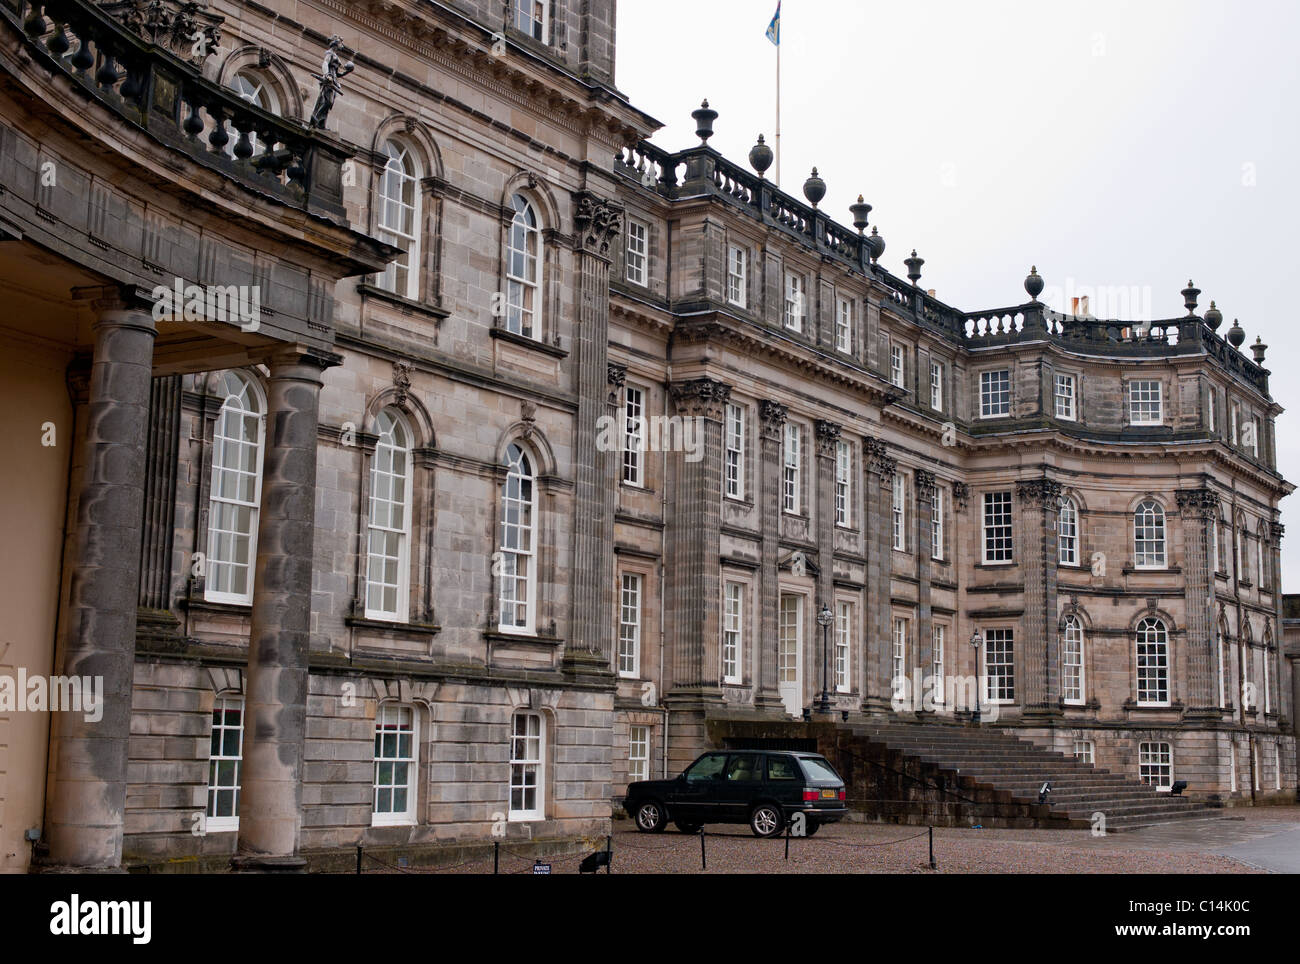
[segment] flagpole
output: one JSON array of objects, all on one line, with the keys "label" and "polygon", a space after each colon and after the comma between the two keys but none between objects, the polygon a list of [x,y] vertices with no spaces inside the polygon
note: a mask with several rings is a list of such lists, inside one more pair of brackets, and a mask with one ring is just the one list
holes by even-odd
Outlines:
[{"label": "flagpole", "polygon": [[776,116],[775,139],[775,184],[779,189],[781,177],[781,45],[778,41],[777,46],[776,71]]}]

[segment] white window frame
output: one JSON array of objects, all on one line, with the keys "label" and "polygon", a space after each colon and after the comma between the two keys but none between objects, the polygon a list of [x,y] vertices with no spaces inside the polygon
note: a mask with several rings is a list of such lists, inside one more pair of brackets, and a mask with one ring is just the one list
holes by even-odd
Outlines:
[{"label": "white window frame", "polygon": [[[204,581],[204,596],[207,601],[237,605],[251,605],[253,593],[266,435],[266,402],[259,384],[242,372],[231,371],[221,374],[220,383],[226,393],[214,430],[209,498],[206,575]],[[246,592],[236,592],[215,588],[223,583],[233,587],[234,570],[243,571]],[[255,447],[255,474],[243,468],[249,447]],[[232,520],[229,527],[220,527],[223,517],[245,515],[246,526]],[[256,419],[256,440],[250,440],[248,430]],[[234,459],[228,459],[228,448],[234,454]],[[246,550],[241,554],[236,547],[241,545]],[[249,485],[253,491],[241,494]]]},{"label": "white window frame", "polygon": [[1233,403],[1229,403],[1229,436],[1230,444],[1235,448],[1238,444],[1238,427],[1239,421],[1238,406]]},{"label": "white window frame", "polygon": [[743,582],[725,581],[724,586],[722,666],[723,683],[737,686],[743,682],[743,658],[746,586]]},{"label": "white window frame", "polygon": [[944,705],[946,701],[945,689],[946,683],[944,676],[946,657],[946,624],[934,624],[933,629],[932,664],[933,688],[933,700],[936,705]]},{"label": "white window frame", "polygon": [[637,386],[627,385],[624,390],[624,400],[623,413],[624,417],[623,438],[622,483],[638,488],[643,488],[645,466],[643,457],[646,447],[647,422],[645,415],[645,390]]},{"label": "white window frame", "polygon": [[[378,440],[370,461],[370,472],[366,551],[366,618],[404,624],[409,619],[410,567],[409,563],[413,474],[413,438],[409,424],[403,415],[395,409],[386,408],[380,412],[376,422]],[[391,589],[395,604],[389,609],[383,597]],[[400,499],[394,495],[399,484],[402,490]],[[381,482],[386,480],[386,493],[381,493]],[[376,562],[381,566],[381,572],[375,573]]]},{"label": "white window frame", "polygon": [[910,631],[910,620],[905,617],[895,616],[891,656],[891,677],[889,683],[889,688],[895,695],[902,697],[907,678],[907,653]]},{"label": "white window frame", "polygon": [[[414,706],[385,701],[378,706],[375,720],[372,793],[372,826],[413,825],[417,824],[419,777],[419,714]],[[405,790],[406,806],[401,810],[393,809],[398,790]],[[386,792],[389,796],[389,809],[381,810],[381,798]],[[405,783],[398,782],[397,768],[405,766]],[[381,781],[381,772],[386,765],[392,768],[388,779]],[[405,754],[401,751],[403,736],[409,740],[409,752]],[[393,751],[386,749],[391,739]]]},{"label": "white window frame", "polygon": [[1208,431],[1212,434],[1216,432],[1217,428],[1217,401],[1215,389],[1211,386],[1207,393],[1207,409]]},{"label": "white window frame", "polygon": [[800,425],[788,422],[785,427],[783,482],[783,512],[787,514],[799,515],[801,511],[801,481],[802,435]]},{"label": "white window frame", "polygon": [[1137,685],[1136,702],[1138,706],[1167,707],[1171,705],[1171,658],[1168,626],[1157,617],[1144,617],[1135,630],[1136,687]]},{"label": "white window frame", "polygon": [[1163,404],[1163,381],[1156,379],[1135,379],[1128,382],[1129,424],[1135,426],[1162,426],[1164,421]]},{"label": "white window frame", "polygon": [[1075,739],[1073,742],[1073,749],[1075,758],[1084,763],[1091,765],[1095,765],[1095,745],[1092,740],[1082,739]]},{"label": "white window frame", "polygon": [[1009,368],[980,372],[980,419],[987,419],[1007,417],[1011,414],[1011,374]]},{"label": "white window frame", "polygon": [[1271,673],[1270,666],[1271,654],[1266,642],[1262,650],[1262,667],[1263,703],[1264,712],[1266,715],[1271,714],[1272,710],[1271,701]]},{"label": "white window frame", "polygon": [[1160,570],[1168,567],[1168,555],[1167,516],[1162,506],[1155,499],[1145,499],[1135,509],[1133,515],[1133,528],[1134,562],[1135,568],[1143,570]]},{"label": "white window frame", "polygon": [[379,239],[403,250],[403,255],[387,265],[378,282],[381,289],[411,300],[418,300],[420,296],[420,272],[422,252],[422,212],[421,167],[419,158],[406,143],[396,140],[385,141],[383,152],[387,159],[381,173],[377,196],[378,205],[377,232]]},{"label": "white window frame", "polygon": [[1163,741],[1141,741],[1139,745],[1138,759],[1139,767],[1139,777],[1141,782],[1162,792],[1172,790],[1173,781],[1173,752],[1171,743]]},{"label": "white window frame", "polygon": [[745,495],[745,409],[740,405],[728,402],[726,408],[726,445],[724,469],[724,495],[729,498],[743,500]]},{"label": "white window frame", "polygon": [[931,559],[937,561],[944,561],[944,489],[936,486],[933,492],[931,504]]},{"label": "white window frame", "polygon": [[[242,750],[246,708],[245,699],[241,696],[217,696],[214,701],[210,732],[209,772],[207,786],[207,798],[203,830],[208,833],[233,832],[239,829],[239,799],[242,787]],[[231,813],[219,817],[215,812],[226,808],[221,805],[228,794]],[[231,713],[237,714],[233,726],[229,717]],[[232,754],[230,743],[233,734],[234,745]]]},{"label": "white window frame", "polygon": [[1061,661],[1062,698],[1065,705],[1086,705],[1085,665],[1085,637],[1082,621],[1075,615],[1071,614],[1065,618],[1062,634]]},{"label": "white window frame", "polygon": [[901,472],[896,472],[893,477],[892,484],[891,516],[892,524],[892,548],[896,551],[907,552],[906,511],[906,480]]},{"label": "white window frame", "polygon": [[837,300],[836,327],[836,349],[842,353],[851,354],[853,350],[854,318],[854,303],[851,298],[840,296]]},{"label": "white window frame", "polygon": [[1014,563],[1014,524],[1012,492],[1004,490],[984,493],[982,501],[981,540],[982,563],[986,565],[1010,565]]},{"label": "white window frame", "polygon": [[803,322],[807,314],[807,296],[805,279],[801,274],[788,270],[785,275],[785,293],[783,315],[783,324],[786,329],[798,333],[802,333],[804,329]]},{"label": "white window frame", "polygon": [[906,379],[904,350],[901,344],[890,344],[890,383],[899,388],[906,388]]},{"label": "white window frame", "polygon": [[1058,419],[1070,421],[1077,421],[1077,383],[1074,374],[1056,373],[1055,378],[1055,412]]},{"label": "white window frame", "polygon": [[550,46],[549,0],[511,0],[514,12],[513,25],[516,30],[545,45]]},{"label": "white window frame", "polygon": [[836,600],[835,641],[833,665],[836,693],[847,693],[851,691],[851,655],[855,624],[855,606],[850,600]]},{"label": "white window frame", "polygon": [[998,627],[983,630],[984,642],[984,674],[986,703],[1005,705],[1015,704],[1015,654],[1014,629],[1007,627]]},{"label": "white window frame", "polygon": [[839,439],[836,444],[835,483],[834,501],[835,505],[835,522],[838,527],[850,528],[853,522],[852,457],[852,449],[848,442]]},{"label": "white window frame", "polygon": [[628,783],[648,780],[650,775],[651,731],[651,727],[647,725],[635,724],[629,726],[628,775]]},{"label": "white window frame", "polygon": [[728,252],[728,303],[743,309],[747,308],[748,262],[748,250],[740,245],[730,245]]},{"label": "white window frame", "polygon": [[639,679],[640,666],[643,612],[643,601],[644,577],[638,573],[624,572],[620,574],[618,644],[617,667],[619,678]]},{"label": "white window frame", "polygon": [[943,383],[945,372],[945,365],[941,362],[930,360],[930,401],[931,409],[938,412],[944,412],[944,387]]},{"label": "white window frame", "polygon": [[1062,500],[1058,513],[1058,565],[1079,566],[1079,511],[1077,502],[1072,498],[1067,497]]},{"label": "white window frame", "polygon": [[642,287],[648,287],[649,242],[649,227],[645,222],[631,218],[627,222],[626,279],[629,283]]},{"label": "white window frame", "polygon": [[1250,436],[1250,451],[1253,457],[1258,459],[1260,447],[1260,437],[1262,429],[1259,415],[1251,416],[1249,424],[1252,430],[1248,433]]},{"label": "white window frame", "polygon": [[[531,452],[517,441],[507,448],[505,459],[507,474],[500,493],[499,511],[501,515],[499,549],[502,564],[498,594],[498,632],[525,636],[534,634],[537,614],[538,510],[536,470]],[[509,518],[511,505],[519,506],[519,521],[512,523]],[[501,619],[507,606],[514,608],[514,614],[509,623]],[[520,602],[517,591],[521,587],[526,597]],[[521,605],[524,617],[523,622],[518,621]],[[515,592],[507,596],[507,586],[513,587]],[[518,575],[521,562],[524,569],[523,575]]]},{"label": "white window frame", "polygon": [[506,268],[505,330],[523,337],[542,340],[542,276],[544,260],[544,248],[541,224],[536,205],[525,195],[515,193],[511,200],[515,213],[508,229]]},{"label": "white window frame", "polygon": [[[546,730],[545,721],[539,712],[520,710],[512,714],[510,736],[510,780],[508,790],[508,820],[513,823],[544,820],[546,778]],[[533,792],[533,807],[516,806],[516,800],[525,805],[529,789]],[[520,727],[521,720],[524,725],[522,733]]]}]

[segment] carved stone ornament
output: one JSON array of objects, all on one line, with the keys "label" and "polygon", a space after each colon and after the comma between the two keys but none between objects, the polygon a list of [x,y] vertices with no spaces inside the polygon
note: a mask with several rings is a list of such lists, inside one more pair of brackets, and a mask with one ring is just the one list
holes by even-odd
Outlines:
[{"label": "carved stone ornament", "polygon": [[402,361],[395,361],[393,365],[393,384],[396,391],[396,400],[399,405],[404,405],[408,402],[412,381],[411,377],[412,367],[410,363]]},{"label": "carved stone ornament", "polygon": [[670,389],[672,397],[679,413],[691,417],[700,416],[717,421],[722,419],[724,407],[731,395],[731,386],[710,378],[699,378],[685,382],[673,384]]},{"label": "carved stone ornament", "polygon": [[1220,497],[1215,491],[1204,489],[1180,490],[1176,492],[1176,500],[1181,512],[1198,516],[1203,519],[1217,519],[1219,514]]},{"label": "carved stone ornament", "polygon": [[618,405],[619,395],[626,382],[627,366],[615,363],[607,363],[607,379],[609,387],[608,401],[610,405]]},{"label": "carved stone ornament", "polygon": [[97,4],[104,13],[120,22],[137,35],[197,67],[201,67],[207,57],[215,52],[219,44],[224,17],[209,11],[207,3],[172,0],[111,0]]},{"label": "carved stone ornament", "polygon": [[965,510],[969,504],[970,492],[969,484],[962,482],[954,482],[952,488],[954,501],[957,506],[959,511]]},{"label": "carved stone ornament", "polygon": [[937,488],[935,474],[925,470],[917,470],[915,474],[915,482],[918,499],[924,501],[933,502]]},{"label": "carved stone ornament", "polygon": [[579,249],[607,257],[612,246],[623,231],[623,211],[606,200],[584,193],[577,196],[577,207],[574,217]]},{"label": "carved stone ornament", "polygon": [[827,421],[819,420],[815,423],[815,429],[819,455],[828,458],[835,457],[838,443],[841,437],[842,429],[841,425]]},{"label": "carved stone ornament", "polygon": [[1049,510],[1058,510],[1063,489],[1060,483],[1054,480],[1044,478],[1019,481],[1016,490],[1017,499],[1034,506]]},{"label": "carved stone ornament", "polygon": [[760,402],[759,411],[763,434],[765,438],[779,440],[783,429],[788,417],[788,406],[768,399]]},{"label": "carved stone ornament", "polygon": [[866,448],[867,461],[871,471],[880,476],[880,484],[884,487],[891,487],[897,468],[897,460],[887,454],[886,444],[877,439],[867,439]]},{"label": "carved stone ornament", "polygon": [[355,64],[351,61],[344,62],[338,53],[343,47],[342,38],[336,35],[331,37],[322,64],[321,72],[316,78],[319,85],[319,93],[308,124],[311,129],[324,129],[326,122],[336,100],[342,91],[341,79],[355,70]]}]

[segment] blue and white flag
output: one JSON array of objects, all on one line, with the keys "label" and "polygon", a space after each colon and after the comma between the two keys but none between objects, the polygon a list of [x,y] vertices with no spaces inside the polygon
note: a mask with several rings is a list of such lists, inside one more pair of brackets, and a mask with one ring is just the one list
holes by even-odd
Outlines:
[{"label": "blue and white flag", "polygon": [[766,37],[776,46],[780,46],[780,9],[781,5],[778,1],[778,6],[770,24],[766,32]]}]

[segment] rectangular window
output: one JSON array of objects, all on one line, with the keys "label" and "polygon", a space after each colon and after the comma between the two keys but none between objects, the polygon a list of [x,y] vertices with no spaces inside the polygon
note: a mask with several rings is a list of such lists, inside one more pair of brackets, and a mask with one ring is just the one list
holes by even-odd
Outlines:
[{"label": "rectangular window", "polygon": [[742,683],[742,652],[743,638],[744,584],[728,581],[725,586],[724,601],[722,670],[724,683],[737,684]]},{"label": "rectangular window", "polygon": [[1011,491],[985,493],[983,499],[983,562],[987,564],[1012,562],[1013,555]]},{"label": "rectangular window", "polygon": [[780,601],[781,605],[779,625],[778,680],[780,684],[794,684],[798,682],[799,654],[802,644],[802,597],[796,594],[783,594]]},{"label": "rectangular window", "polygon": [[836,609],[834,667],[836,691],[846,693],[850,691],[850,658],[854,619],[854,608],[852,602],[838,601]]},{"label": "rectangular window", "polygon": [[1272,711],[1271,702],[1271,687],[1270,670],[1271,652],[1266,647],[1262,652],[1262,673],[1264,713],[1269,715]]},{"label": "rectangular window", "polygon": [[944,489],[936,487],[933,493],[931,507],[931,557],[935,560],[942,561],[944,557]]},{"label": "rectangular window", "polygon": [[1129,384],[1130,425],[1159,425],[1163,424],[1162,382],[1155,380],[1133,380]]},{"label": "rectangular window", "polygon": [[787,329],[796,332],[803,332],[803,322],[807,309],[806,302],[805,283],[802,276],[787,272],[786,277],[786,286],[784,304],[784,324]]},{"label": "rectangular window", "polygon": [[1247,436],[1246,443],[1251,452],[1252,456],[1258,458],[1259,454],[1260,435],[1261,427],[1259,416],[1253,416],[1250,422],[1247,426]]},{"label": "rectangular window", "polygon": [[515,27],[533,39],[545,44],[549,43],[548,0],[514,0],[515,10]]},{"label": "rectangular window", "polygon": [[404,426],[385,409],[378,420],[381,433],[371,460],[367,546],[367,577],[365,613],[368,618],[387,621],[406,622],[409,610],[409,573],[411,455]]},{"label": "rectangular window", "polygon": [[1211,563],[1211,573],[1216,573],[1220,571],[1219,549],[1218,542],[1218,531],[1219,527],[1217,521],[1212,521],[1209,527],[1210,557]]},{"label": "rectangular window", "polygon": [[639,674],[642,598],[642,575],[625,573],[621,575],[620,600],[618,666],[619,676],[627,678],[636,678]]},{"label": "rectangular window", "polygon": [[211,726],[207,805],[204,828],[207,833],[238,830],[239,798],[241,783],[244,700],[239,697],[218,697],[214,703]]},{"label": "rectangular window", "polygon": [[930,402],[932,410],[939,412],[943,411],[943,401],[944,393],[943,389],[944,371],[944,365],[938,362],[930,361]]},{"label": "rectangular window", "polygon": [[1055,379],[1055,405],[1056,417],[1063,420],[1076,421],[1076,390],[1075,377],[1071,375],[1056,374]]},{"label": "rectangular window", "polygon": [[1072,705],[1084,705],[1084,653],[1082,624],[1076,616],[1069,616],[1063,631],[1061,660],[1062,666],[1062,695],[1064,703]]},{"label": "rectangular window", "polygon": [[894,691],[896,696],[900,696],[905,692],[903,688],[906,686],[906,658],[909,633],[909,620],[902,618],[894,618],[894,628],[893,645],[891,657],[891,687]]},{"label": "rectangular window", "polygon": [[728,403],[726,409],[725,495],[730,498],[744,499],[745,410],[740,406]]},{"label": "rectangular window", "polygon": [[728,300],[731,304],[741,308],[747,308],[747,251],[742,247],[733,245],[729,247],[728,264]]},{"label": "rectangular window", "polygon": [[902,474],[897,473],[893,476],[892,507],[892,548],[899,551],[906,551],[905,481]]},{"label": "rectangular window", "polygon": [[1010,415],[1010,406],[1011,394],[1009,369],[980,373],[980,418],[992,418]]},{"label": "rectangular window", "polygon": [[1229,436],[1230,444],[1235,447],[1238,443],[1238,410],[1236,405],[1230,405]]},{"label": "rectangular window", "polygon": [[1074,756],[1081,762],[1091,765],[1095,763],[1095,750],[1093,741],[1081,739],[1076,739],[1074,742]]},{"label": "rectangular window", "polygon": [[989,702],[1001,704],[1013,703],[1015,699],[1015,678],[1013,630],[1008,628],[985,630],[985,655],[986,697]]},{"label": "rectangular window", "polygon": [[893,385],[901,388],[905,387],[904,353],[902,345],[891,345],[890,354],[890,380]]},{"label": "rectangular window", "polygon": [[851,449],[849,443],[840,440],[836,445],[835,508],[836,525],[847,527],[852,524],[852,468]]},{"label": "rectangular window", "polygon": [[801,439],[800,426],[787,423],[785,434],[783,492],[783,511],[792,514],[798,514],[800,510],[800,485]]},{"label": "rectangular window", "polygon": [[412,824],[416,822],[416,806],[417,792],[416,721],[413,707],[386,703],[380,705],[375,725],[374,750],[373,821],[374,825]]},{"label": "rectangular window", "polygon": [[942,625],[935,625],[933,629],[933,647],[932,660],[933,668],[932,672],[934,679],[933,685],[934,701],[937,705],[943,705],[945,701],[945,681],[944,677],[945,659],[946,627]]},{"label": "rectangular window", "polygon": [[648,226],[637,220],[629,220],[627,227],[626,273],[628,282],[641,286],[647,286],[648,244]]},{"label": "rectangular window", "polygon": [[1215,433],[1217,429],[1217,405],[1216,392],[1212,386],[1207,393],[1207,415],[1208,429],[1211,434]]},{"label": "rectangular window", "polygon": [[1167,636],[1163,628],[1147,627],[1151,620],[1144,620],[1144,626],[1139,628],[1136,649],[1137,671],[1137,704],[1147,706],[1168,706],[1170,701],[1169,684],[1169,658]]},{"label": "rectangular window", "polygon": [[643,455],[646,443],[645,434],[646,424],[644,416],[644,391],[629,385],[625,390],[625,419],[623,455],[623,483],[639,487],[643,486]]},{"label": "rectangular window", "polygon": [[1159,790],[1167,790],[1172,787],[1173,779],[1172,754],[1171,744],[1164,742],[1141,742],[1139,746],[1139,761],[1140,777],[1142,782]]},{"label": "rectangular window", "polygon": [[629,729],[629,755],[628,778],[629,783],[649,779],[650,750],[650,727],[643,725],[632,725]]},{"label": "rectangular window", "polygon": [[837,300],[836,331],[836,345],[838,352],[851,353],[853,349],[853,323],[854,319],[853,300],[842,297]]},{"label": "rectangular window", "polygon": [[514,714],[512,724],[510,758],[510,820],[540,820],[543,816],[543,781],[544,743],[541,717],[538,713],[522,712]]}]

